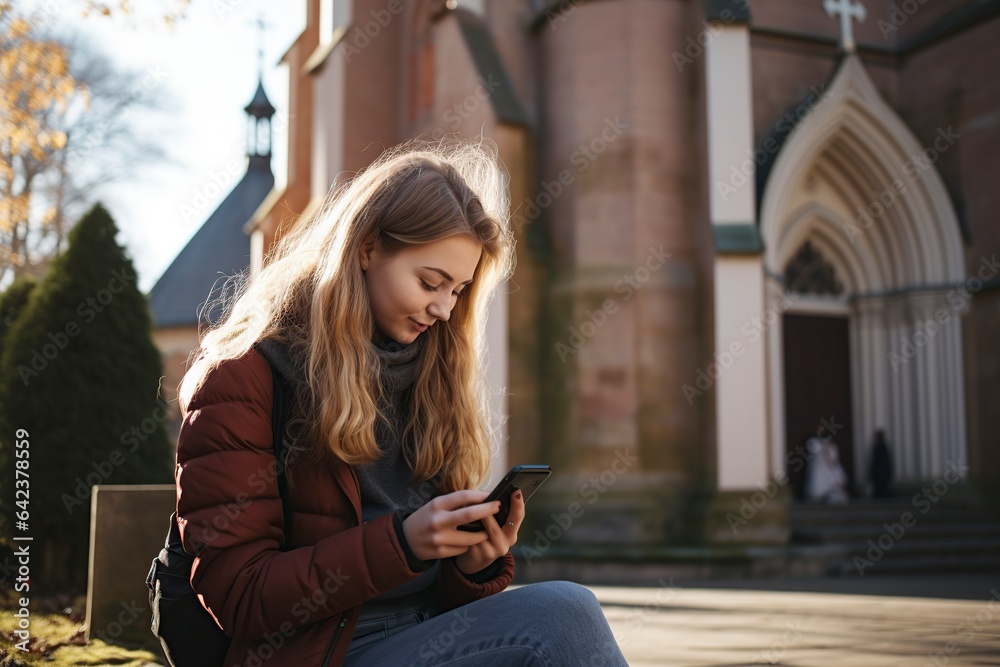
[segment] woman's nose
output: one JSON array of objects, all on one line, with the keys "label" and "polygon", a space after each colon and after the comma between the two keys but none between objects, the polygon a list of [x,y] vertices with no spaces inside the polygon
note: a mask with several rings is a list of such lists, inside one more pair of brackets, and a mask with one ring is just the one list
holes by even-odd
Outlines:
[{"label": "woman's nose", "polygon": [[434,300],[428,307],[428,312],[434,317],[444,321],[446,321],[450,318],[451,305],[447,297],[443,297]]}]

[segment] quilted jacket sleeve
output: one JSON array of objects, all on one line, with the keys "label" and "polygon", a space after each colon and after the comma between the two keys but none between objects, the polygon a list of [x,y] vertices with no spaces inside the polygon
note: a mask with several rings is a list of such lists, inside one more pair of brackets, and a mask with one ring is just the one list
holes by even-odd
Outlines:
[{"label": "quilted jacket sleeve", "polygon": [[490,567],[499,567],[499,573],[493,578],[481,583],[475,583],[457,567],[455,557],[444,559],[437,577],[438,584],[445,610],[455,608],[473,600],[489,596],[502,591],[507,588],[513,579],[515,562],[512,553],[508,551],[498,559],[499,563]]},{"label": "quilted jacket sleeve", "polygon": [[192,397],[180,392],[182,424],[178,440],[176,476],[178,522],[185,551],[196,556],[191,573],[191,586],[226,634],[249,641],[331,617],[420,575],[410,569],[392,523],[390,513],[322,539],[315,545],[282,552],[283,516],[274,470],[271,422],[273,391],[269,364],[254,350],[239,359],[225,361],[212,371]]}]

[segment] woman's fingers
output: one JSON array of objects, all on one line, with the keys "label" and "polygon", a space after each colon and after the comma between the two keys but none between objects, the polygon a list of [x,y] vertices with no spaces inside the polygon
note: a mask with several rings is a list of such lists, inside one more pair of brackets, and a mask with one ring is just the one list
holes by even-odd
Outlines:
[{"label": "woman's fingers", "polygon": [[439,530],[429,539],[428,546],[434,558],[445,558],[465,553],[469,548],[488,540],[487,533],[463,531],[456,528],[444,528]]},{"label": "woman's fingers", "polygon": [[516,533],[524,519],[525,515],[525,504],[522,491],[516,491],[511,498],[511,507],[507,521],[514,523],[513,527],[508,525],[507,528],[511,528]]},{"label": "woman's fingers", "polygon": [[[502,527],[494,516],[501,507],[499,501],[483,502],[489,495],[486,491],[463,490],[437,497],[431,501],[433,509],[432,531],[437,535],[431,538],[436,557],[444,558],[466,552],[470,548],[478,545],[500,552],[507,550],[516,540],[517,532],[525,516],[524,501],[515,494],[511,497],[509,516]],[[480,520],[485,525],[486,531],[460,531],[457,526]]]},{"label": "woman's fingers", "polygon": [[[488,539],[488,533],[481,531],[472,531],[458,530],[457,525],[444,533],[440,533],[442,536],[442,542],[450,546],[461,546],[463,549],[480,543]],[[484,523],[490,520],[488,516],[481,519]]]},{"label": "woman's fingers", "polygon": [[498,549],[505,549],[516,542],[516,536],[525,515],[524,501],[520,491],[515,491],[510,500],[510,510],[503,526],[499,525],[494,515],[483,520],[490,540]]},{"label": "woman's fingers", "polygon": [[460,555],[466,553],[470,547],[466,546],[442,546],[438,548],[435,558],[442,559]]},{"label": "woman's fingers", "polygon": [[517,540],[517,536],[525,516],[525,504],[522,491],[516,491],[511,501],[511,509],[507,520],[515,525],[505,525],[503,530],[508,531],[509,545],[515,544]]},{"label": "woman's fingers", "polygon": [[496,517],[492,515],[481,520],[486,528],[486,533],[488,537],[494,544],[498,543],[498,537],[502,537],[503,532],[497,521]]},{"label": "woman's fingers", "polygon": [[435,497],[430,501],[433,505],[434,509],[438,509],[452,511],[470,505],[481,503],[489,496],[489,492],[477,490],[462,490]]},{"label": "woman's fingers", "polygon": [[471,522],[478,519],[481,520],[498,512],[500,508],[500,501],[492,501],[488,503],[482,503],[455,510],[450,513],[449,520],[455,526]]},{"label": "woman's fingers", "polygon": [[471,540],[475,540],[470,543],[452,545],[448,545],[449,555],[458,555],[466,552],[470,549],[483,542],[486,541],[485,533],[465,533],[458,539]]}]

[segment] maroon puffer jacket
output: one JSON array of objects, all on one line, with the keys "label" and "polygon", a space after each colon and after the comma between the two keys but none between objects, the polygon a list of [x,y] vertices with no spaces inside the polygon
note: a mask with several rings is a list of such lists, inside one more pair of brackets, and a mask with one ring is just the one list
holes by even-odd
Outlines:
[{"label": "maroon puffer jacket", "polygon": [[[240,359],[226,361],[211,372],[195,395],[178,397],[183,421],[178,440],[176,475],[178,522],[185,550],[196,555],[190,581],[203,605],[232,639],[225,666],[288,665],[341,665],[355,628],[361,603],[420,575],[409,567],[392,522],[392,513],[362,523],[358,478],[351,467],[342,463],[294,468],[295,485],[289,485],[289,504],[293,518],[288,550],[279,550],[283,535],[283,512],[276,479],[271,424],[273,389],[270,365],[254,348]],[[450,557],[444,560],[435,583],[448,610],[506,589],[514,575],[514,558],[508,550],[501,574],[481,585],[468,580]]]}]

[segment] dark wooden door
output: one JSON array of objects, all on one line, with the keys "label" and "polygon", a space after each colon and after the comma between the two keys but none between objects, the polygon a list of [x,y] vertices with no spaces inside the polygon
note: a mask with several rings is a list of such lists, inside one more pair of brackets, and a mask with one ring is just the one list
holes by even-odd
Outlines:
[{"label": "dark wooden door", "polygon": [[849,479],[848,492],[854,497],[854,478],[850,378],[849,320],[842,317],[784,314],[783,319],[786,445],[786,468],[795,497],[802,499],[807,457],[805,446],[807,439],[815,436],[831,438],[838,448],[840,461]]}]

